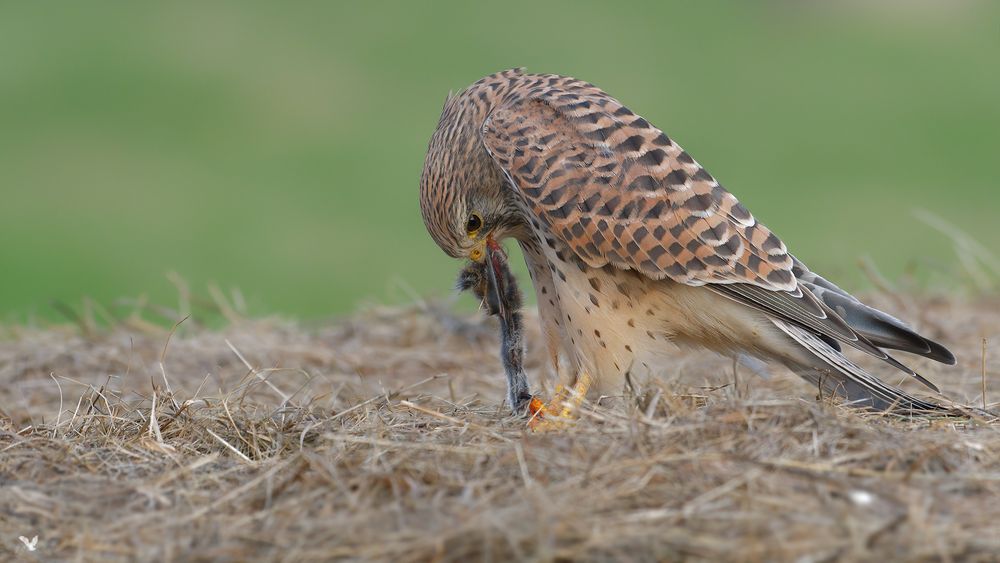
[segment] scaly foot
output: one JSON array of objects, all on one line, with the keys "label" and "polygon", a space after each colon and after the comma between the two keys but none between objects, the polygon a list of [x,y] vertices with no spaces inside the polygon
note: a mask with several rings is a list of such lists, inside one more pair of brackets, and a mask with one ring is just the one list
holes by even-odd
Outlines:
[{"label": "scaly foot", "polygon": [[548,406],[537,397],[533,397],[529,405],[529,412],[531,417],[527,424],[531,430],[537,432],[542,432],[554,430],[559,430],[568,427],[571,420],[568,409],[560,406],[555,398]]},{"label": "scaly foot", "polygon": [[568,390],[562,386],[558,386],[552,400],[548,405],[536,397],[532,398],[528,406],[531,417],[528,424],[533,431],[540,432],[566,429],[577,417],[577,412],[584,399],[592,381],[588,374],[581,373],[573,387]]}]

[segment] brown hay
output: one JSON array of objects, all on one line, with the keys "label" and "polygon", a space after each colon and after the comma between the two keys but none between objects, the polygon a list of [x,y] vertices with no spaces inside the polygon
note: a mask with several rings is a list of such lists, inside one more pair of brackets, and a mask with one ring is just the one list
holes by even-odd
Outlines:
[{"label": "brown hay", "polygon": [[[905,419],[864,414],[814,400],[812,391],[792,377],[778,374],[768,380],[741,372],[736,386],[731,362],[702,353],[680,354],[662,381],[650,383],[616,406],[587,406],[579,423],[567,432],[533,435],[498,405],[505,392],[494,324],[427,307],[408,310],[373,310],[337,325],[308,329],[290,322],[239,320],[219,332],[181,325],[173,336],[150,325],[88,330],[6,328],[0,360],[0,559],[325,560],[340,558],[409,561],[487,559],[692,559],[761,560],[904,559],[993,560],[1000,551],[1000,434],[992,420]],[[926,300],[894,302],[891,308],[954,348],[961,361],[954,369],[919,360],[913,365],[958,401],[981,405],[981,338],[988,338],[987,387],[993,401],[1000,399],[1000,319],[996,300],[969,302]],[[545,369],[537,333],[529,333],[528,371],[535,384]],[[29,552],[17,537],[38,535],[37,551]]]}]

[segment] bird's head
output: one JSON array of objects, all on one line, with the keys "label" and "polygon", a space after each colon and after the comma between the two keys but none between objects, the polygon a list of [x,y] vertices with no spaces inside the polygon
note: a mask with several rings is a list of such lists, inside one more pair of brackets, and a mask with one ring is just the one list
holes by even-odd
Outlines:
[{"label": "bird's head", "polygon": [[430,141],[420,184],[420,206],[425,225],[430,235],[443,251],[454,258],[467,258],[477,262],[486,260],[491,249],[496,250],[498,241],[516,234],[523,223],[517,207],[512,201],[511,190],[506,188],[500,170],[483,147],[480,137],[480,128],[490,108],[479,98],[466,91],[447,100],[437,128]]}]

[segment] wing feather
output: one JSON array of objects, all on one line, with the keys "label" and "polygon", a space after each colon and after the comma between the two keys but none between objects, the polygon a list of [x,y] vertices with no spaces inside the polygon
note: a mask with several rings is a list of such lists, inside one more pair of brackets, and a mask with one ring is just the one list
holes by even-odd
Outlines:
[{"label": "wing feather", "polygon": [[957,361],[955,357],[947,348],[936,342],[920,335],[902,321],[884,312],[868,306],[836,285],[810,270],[801,262],[793,257],[794,264],[793,271],[799,283],[847,322],[853,329],[870,340],[876,346],[900,350],[924,356],[949,365],[954,365]]},{"label": "wing feather", "polygon": [[[895,387],[886,384],[849,360],[845,356],[809,331],[789,323],[776,319],[771,319],[775,325],[809,351],[817,361],[821,361],[825,368],[818,365],[803,366],[797,371],[804,377],[828,390],[845,396],[848,400],[879,410],[894,410],[898,412],[919,412],[928,413],[949,411],[947,407],[917,398]],[[824,371],[830,378],[821,376]]]},{"label": "wing feather", "polygon": [[665,278],[691,285],[715,283],[747,283],[773,290],[794,290],[797,284],[791,272],[792,260],[783,243],[671,139],[600,91],[583,87],[578,92],[518,97],[494,110],[482,127],[483,144],[537,216],[586,263],[594,268],[610,264],[635,270],[657,279]]}]

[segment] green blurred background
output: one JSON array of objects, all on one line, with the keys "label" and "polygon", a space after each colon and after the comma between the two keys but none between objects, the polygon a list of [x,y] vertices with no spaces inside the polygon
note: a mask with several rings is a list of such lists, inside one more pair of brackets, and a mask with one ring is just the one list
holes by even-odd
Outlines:
[{"label": "green blurred background", "polygon": [[252,312],[313,318],[348,312],[363,302],[401,303],[420,295],[449,295],[459,264],[442,254],[425,233],[417,205],[417,185],[426,146],[448,89],[460,89],[483,75],[512,66],[576,76],[600,85],[676,139],[787,242],[796,255],[850,289],[865,288],[857,257],[868,254],[891,279],[910,268],[924,284],[947,288],[959,263],[950,241],[913,217],[912,209],[924,208],[959,226],[990,248],[1000,244],[998,170],[1000,119],[1000,30],[995,3],[940,1],[871,3],[721,2],[452,2],[425,3],[77,2],[3,2],[0,16],[0,320],[50,316],[53,300],[77,304],[84,296],[109,305],[118,298],[146,294],[151,300],[172,304],[178,293],[165,274],[175,272],[199,291],[210,283],[242,289]]}]

